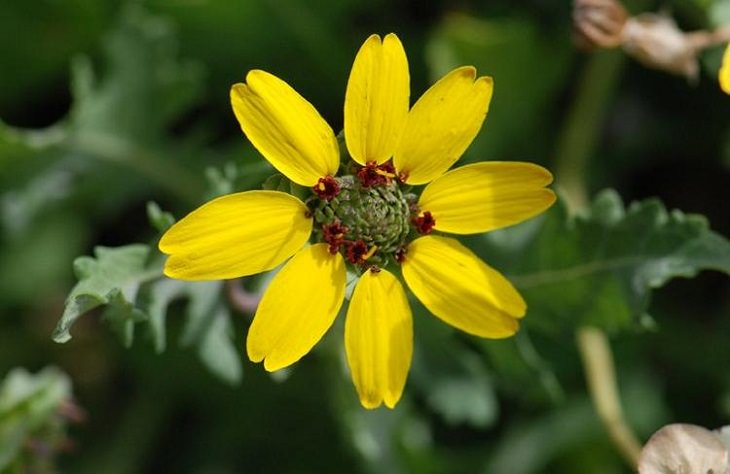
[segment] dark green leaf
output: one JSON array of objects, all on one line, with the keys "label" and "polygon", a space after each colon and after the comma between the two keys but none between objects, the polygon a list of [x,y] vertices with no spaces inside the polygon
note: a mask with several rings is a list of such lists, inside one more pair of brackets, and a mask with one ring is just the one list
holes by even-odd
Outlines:
[{"label": "dark green leaf", "polygon": [[498,269],[502,263],[514,269],[511,279],[522,292],[528,303],[528,324],[550,330],[565,327],[574,328],[588,323],[610,331],[625,329],[646,315],[652,289],[658,288],[674,277],[693,277],[701,270],[716,270],[730,274],[730,242],[710,229],[705,217],[674,211],[668,212],[660,201],[652,199],[634,203],[626,209],[615,191],[608,190],[599,194],[585,214],[570,219],[559,204],[554,207],[540,225],[532,224],[502,231],[489,238],[502,242],[512,241],[511,247],[502,248],[501,256],[495,254],[492,261]]}]

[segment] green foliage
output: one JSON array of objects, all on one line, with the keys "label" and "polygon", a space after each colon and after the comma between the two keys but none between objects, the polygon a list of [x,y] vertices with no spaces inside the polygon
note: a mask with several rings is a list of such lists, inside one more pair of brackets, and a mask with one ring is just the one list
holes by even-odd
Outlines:
[{"label": "green foliage", "polygon": [[79,281],[68,296],[64,312],[53,334],[54,341],[64,343],[71,339],[70,329],[78,318],[96,308],[103,307],[103,319],[118,332],[127,348],[132,346],[137,325],[145,322],[157,353],[166,349],[166,316],[168,306],[177,299],[184,298],[188,300],[186,324],[180,339],[180,346],[195,348],[201,360],[213,374],[232,384],[240,382],[242,371],[240,357],[232,339],[230,312],[220,299],[223,283],[219,282],[192,283],[166,279],[162,274],[162,261],[158,254],[151,258],[149,246],[140,243],[117,248],[96,247],[94,257],[80,257],[74,263],[74,270]]},{"label": "green foliage", "polygon": [[54,472],[55,458],[67,441],[66,434],[66,426],[69,414],[76,410],[72,403],[71,382],[67,375],[55,368],[49,367],[34,375],[21,368],[12,369],[0,383],[0,472],[9,473],[36,472],[40,474]]},{"label": "green foliage", "polygon": [[491,374],[474,351],[464,345],[461,340],[454,338],[450,332],[443,330],[443,323],[416,304],[417,318],[415,339],[416,345],[411,375],[412,388],[423,398],[428,407],[446,423],[452,426],[471,426],[477,428],[485,428],[492,425],[498,420],[499,410]]},{"label": "green foliage", "polygon": [[88,57],[78,56],[72,65],[73,108],[70,116],[71,126],[76,135],[75,139],[83,143],[89,142],[92,147],[96,142],[112,140],[120,147],[159,143],[167,127],[188,108],[200,94],[201,69],[199,63],[177,60],[177,43],[170,23],[160,18],[151,16],[135,5],[128,5],[121,14],[119,25],[105,38],[104,49],[106,60],[106,71],[103,79],[98,79]]},{"label": "green foliage", "polygon": [[135,308],[134,303],[141,285],[152,279],[161,277],[161,268],[147,269],[149,249],[146,245],[134,244],[116,249],[100,247],[95,248],[95,257],[79,257],[74,263],[74,271],[79,281],[69,295],[64,312],[52,338],[57,342],[67,342],[71,337],[69,329],[81,315],[99,306],[108,305],[105,314],[106,319],[123,334],[124,343],[128,346],[133,342],[134,323],[142,318],[140,311]]},{"label": "green foliage", "polygon": [[658,288],[674,277],[692,277],[702,270],[715,270],[730,274],[730,242],[710,229],[707,221],[703,216],[686,214],[676,210],[669,212],[662,203],[655,199],[636,202],[625,208],[615,191],[608,190],[599,194],[587,210],[574,218],[569,218],[561,205],[555,206],[545,218],[526,225],[493,233],[486,236],[499,255],[492,259],[496,266],[502,264],[511,268],[511,279],[522,292],[529,305],[527,324],[546,331],[569,330],[581,325],[592,325],[613,332],[629,329],[637,323],[651,324],[647,313],[652,289]]},{"label": "green foliage", "polygon": [[[59,471],[86,474],[140,472],[233,472],[618,473],[627,471],[589,399],[575,337],[575,329],[587,324],[610,332],[622,400],[629,424],[644,441],[661,424],[679,420],[720,427],[730,414],[728,279],[730,254],[724,194],[730,145],[730,100],[716,89],[721,47],[703,54],[703,74],[696,86],[625,60],[618,49],[599,57],[576,50],[570,42],[570,2],[461,2],[457,13],[450,2],[413,2],[304,0],[251,2],[80,1],[30,3],[10,0],[0,16],[0,43],[11,46],[0,58],[3,73],[0,112],[0,365],[41,367],[52,361],[69,372],[90,421],[74,429],[77,448],[59,458]],[[587,205],[576,215],[569,215],[564,197],[546,214],[518,226],[462,240],[492,266],[507,275],[528,301],[528,313],[516,338],[483,341],[442,324],[413,299],[415,353],[404,395],[396,410],[364,411],[358,403],[342,353],[343,314],[315,350],[290,369],[270,377],[259,365],[249,370],[241,344],[248,320],[234,317],[227,296],[233,282],[186,282],[164,278],[155,239],[179,217],[214,196],[262,187],[298,194],[303,190],[273,171],[245,139],[229,108],[228,89],[251,69],[262,68],[286,80],[313,103],[335,130],[341,129],[345,85],[355,51],[370,33],[398,32],[409,57],[413,101],[436,79],[455,66],[470,64],[496,81],[494,95],[484,128],[458,165],[477,160],[535,160],[554,172],[557,191],[583,191]],[[21,369],[10,372],[0,389],[0,472],[19,472],[18,459],[40,472],[54,466],[25,442],[41,439],[57,447],[67,431],[57,411],[71,395],[69,377],[49,368],[33,377]],[[682,27],[707,28],[729,23],[729,0],[686,0],[672,12]],[[99,316],[122,342],[116,345],[85,324]],[[265,278],[244,280],[245,287],[263,287]],[[626,2],[633,14],[648,4]]]}]

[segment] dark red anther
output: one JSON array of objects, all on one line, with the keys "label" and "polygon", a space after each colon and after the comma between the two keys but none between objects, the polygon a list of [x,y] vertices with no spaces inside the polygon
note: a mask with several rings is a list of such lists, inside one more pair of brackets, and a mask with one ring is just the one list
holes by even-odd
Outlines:
[{"label": "dark red anther", "polygon": [[348,230],[346,226],[342,225],[338,220],[330,224],[326,224],[322,226],[323,236],[324,241],[329,244],[329,252],[334,255],[338,252],[340,247],[344,242],[345,236]]},{"label": "dark red anther", "polygon": [[403,263],[405,261],[407,252],[407,248],[403,247],[398,249],[397,249],[394,255],[395,260],[399,263]]},{"label": "dark red anther", "polygon": [[416,217],[413,221],[417,231],[422,234],[427,234],[431,233],[435,224],[435,220],[432,215],[429,211],[425,211],[421,216]]},{"label": "dark red anther", "polygon": [[363,187],[366,188],[383,184],[389,184],[392,179],[396,177],[395,170],[391,162],[387,162],[380,165],[373,161],[369,161],[365,166],[360,168],[357,172],[357,175]]},{"label": "dark red anther", "polygon": [[379,167],[381,171],[390,175],[393,177],[397,176],[395,168],[391,161],[390,160],[380,165]]},{"label": "dark red anther", "polygon": [[339,194],[340,190],[340,185],[334,177],[330,176],[327,176],[323,178],[319,178],[317,184],[312,187],[314,193],[322,200],[330,201]]},{"label": "dark red anther", "polygon": [[357,175],[359,180],[364,188],[371,187],[380,184],[384,181],[384,178],[376,172],[377,168],[377,163],[373,161],[366,163],[366,165],[357,170]]},{"label": "dark red anther", "polygon": [[358,240],[353,242],[348,243],[347,250],[347,257],[350,262],[354,264],[359,264],[363,262],[366,258],[369,250],[366,243],[362,240]]}]

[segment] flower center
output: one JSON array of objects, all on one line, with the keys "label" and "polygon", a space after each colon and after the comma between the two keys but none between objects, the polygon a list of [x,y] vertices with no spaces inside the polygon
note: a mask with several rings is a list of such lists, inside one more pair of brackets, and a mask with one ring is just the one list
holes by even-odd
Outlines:
[{"label": "flower center", "polygon": [[400,184],[388,165],[380,165],[368,164],[353,173],[335,178],[337,189],[336,195],[321,195],[314,189],[317,198],[310,201],[309,205],[315,220],[315,235],[317,240],[328,243],[331,253],[341,252],[348,261],[361,267],[383,266],[402,255],[410,233],[415,229],[412,215],[416,213],[416,196],[403,191]]}]

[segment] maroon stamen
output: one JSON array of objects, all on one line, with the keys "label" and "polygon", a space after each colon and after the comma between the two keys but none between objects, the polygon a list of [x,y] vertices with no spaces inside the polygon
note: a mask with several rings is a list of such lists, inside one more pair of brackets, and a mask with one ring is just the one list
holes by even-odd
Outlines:
[{"label": "maroon stamen", "polygon": [[368,252],[368,248],[363,240],[357,240],[348,244],[347,249],[347,257],[350,262],[354,264],[358,264],[363,262]]},{"label": "maroon stamen", "polygon": [[314,193],[322,200],[330,201],[339,194],[340,190],[340,185],[333,176],[327,176],[323,178],[319,178],[317,184],[312,187]]},{"label": "maroon stamen", "polygon": [[416,217],[413,221],[417,231],[422,234],[427,234],[431,233],[435,224],[435,220],[432,215],[429,211],[425,211],[421,216]]},{"label": "maroon stamen", "polygon": [[407,248],[403,247],[398,249],[397,249],[394,255],[395,260],[399,263],[403,263],[405,261],[407,252]]},{"label": "maroon stamen", "polygon": [[388,161],[380,165],[380,170],[393,176],[396,176],[396,171],[394,166],[391,161]]},{"label": "maroon stamen", "polygon": [[329,252],[334,255],[339,251],[339,247],[344,243],[344,238],[348,230],[346,226],[342,225],[338,220],[330,224],[326,224],[322,226],[323,236],[324,241],[329,244]]},{"label": "maroon stamen", "polygon": [[389,184],[392,179],[396,177],[395,170],[392,164],[389,162],[378,165],[375,161],[370,161],[364,166],[357,170],[357,175],[363,187],[367,188],[370,187],[383,184]]}]

